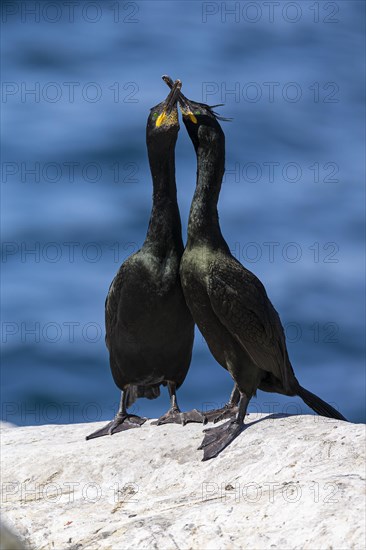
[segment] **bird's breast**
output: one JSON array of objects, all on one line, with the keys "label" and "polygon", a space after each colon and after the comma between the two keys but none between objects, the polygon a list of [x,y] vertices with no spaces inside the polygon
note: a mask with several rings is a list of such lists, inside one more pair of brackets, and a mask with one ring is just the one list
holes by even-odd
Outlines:
[{"label": "bird's breast", "polygon": [[209,268],[210,259],[208,251],[205,247],[197,247],[184,252],[181,262],[180,273],[183,285],[187,282],[194,280],[198,280],[202,282],[208,274]]},{"label": "bird's breast", "polygon": [[211,252],[204,247],[196,247],[191,249],[186,249],[183,255],[181,263],[180,272],[181,281],[184,294],[191,311],[202,308],[208,299],[208,288],[210,264],[212,263]]}]

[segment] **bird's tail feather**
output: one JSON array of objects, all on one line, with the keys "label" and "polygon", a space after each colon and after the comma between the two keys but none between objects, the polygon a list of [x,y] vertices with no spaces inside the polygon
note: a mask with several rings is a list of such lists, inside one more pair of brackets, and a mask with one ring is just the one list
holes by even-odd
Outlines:
[{"label": "bird's tail feather", "polygon": [[132,405],[138,398],[143,397],[149,399],[154,399],[160,396],[160,385],[143,386],[139,386],[135,385],[128,387],[128,395],[126,404],[127,408],[131,407]]},{"label": "bird's tail feather", "polygon": [[325,417],[332,418],[340,420],[347,421],[347,419],[339,412],[330,405],[314,394],[299,385],[296,389],[297,395],[313,410],[318,414]]}]

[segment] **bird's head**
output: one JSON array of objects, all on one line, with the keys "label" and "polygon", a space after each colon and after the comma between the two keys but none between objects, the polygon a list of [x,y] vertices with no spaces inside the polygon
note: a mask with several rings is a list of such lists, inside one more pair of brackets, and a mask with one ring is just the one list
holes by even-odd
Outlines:
[{"label": "bird's head", "polygon": [[[186,128],[196,150],[200,146],[204,147],[219,141],[224,141],[224,135],[218,120],[229,120],[218,115],[212,108],[219,105],[212,106],[202,103],[195,102],[188,99],[179,91],[178,98],[180,108]],[[173,87],[173,82],[171,78],[164,74],[163,79],[169,87]]]},{"label": "bird's head", "polygon": [[199,147],[206,147],[211,145],[224,139],[224,135],[221,127],[217,120],[217,116],[208,105],[191,101],[186,99],[180,103],[180,107],[182,114],[184,124],[196,150]]},{"label": "bird's head", "polygon": [[165,100],[154,107],[150,111],[147,123],[146,133],[148,141],[153,139],[154,141],[158,140],[164,141],[176,140],[179,129],[179,123],[177,107],[177,102],[182,85],[181,80],[176,80],[172,85],[171,91]]}]

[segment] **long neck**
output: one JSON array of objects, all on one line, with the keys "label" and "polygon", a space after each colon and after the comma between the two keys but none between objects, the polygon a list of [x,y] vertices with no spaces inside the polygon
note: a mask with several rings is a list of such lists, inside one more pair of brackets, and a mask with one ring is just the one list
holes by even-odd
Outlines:
[{"label": "long neck", "polygon": [[217,207],[224,171],[225,157],[224,143],[212,143],[209,147],[203,148],[199,146],[197,150],[197,180],[196,187],[190,210],[188,229],[188,237],[187,248],[197,244],[208,244],[215,247],[227,247],[226,243],[222,236],[220,228]]},{"label": "long neck", "polygon": [[164,255],[173,249],[182,254],[183,246],[181,231],[181,223],[177,200],[177,194],[175,176],[175,143],[172,143],[169,148],[162,151],[158,151],[154,148],[148,145],[149,160],[153,183],[153,204],[145,244],[154,249],[156,253]]}]

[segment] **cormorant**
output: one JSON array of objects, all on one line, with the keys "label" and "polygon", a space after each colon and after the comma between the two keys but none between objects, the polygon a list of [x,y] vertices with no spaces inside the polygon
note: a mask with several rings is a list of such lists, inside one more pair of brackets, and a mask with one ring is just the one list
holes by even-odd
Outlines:
[{"label": "cormorant", "polygon": [[180,274],[183,291],[194,320],[204,337],[212,354],[221,366],[228,370],[235,382],[240,398],[237,417],[207,431],[200,448],[204,450],[204,461],[216,456],[244,430],[244,419],[250,399],[256,394],[257,389],[292,396],[300,396],[305,403],[320,415],[341,420],[346,420],[337,410],[301,386],[296,378],[288,355],[283,328],[278,314],[269,299],[262,283],[255,275],[240,264],[232,255],[220,229],[217,206],[224,171],[225,155],[225,138],[216,114],[209,106],[188,100],[180,93],[179,100],[185,125],[197,155],[197,182],[189,216],[187,244],[181,261]]},{"label": "cormorant", "polygon": [[114,381],[121,390],[120,408],[113,421],[86,437],[90,439],[141,426],[147,420],[128,413],[127,409],[140,397],[154,399],[160,395],[160,384],[167,385],[172,405],[169,411],[158,420],[157,424],[171,423],[203,422],[203,416],[196,410],[181,414],[176,398],[176,391],[183,383],[190,365],[194,336],[194,323],[184,298],[179,277],[179,268],[183,247],[175,179],[175,147],[179,129],[177,101],[182,82],[176,81],[166,100],[152,108],[147,121],[146,138],[149,160],[153,183],[153,205],[146,238],[142,248],[123,263],[110,286],[105,304],[106,344],[109,351],[110,365]]}]

